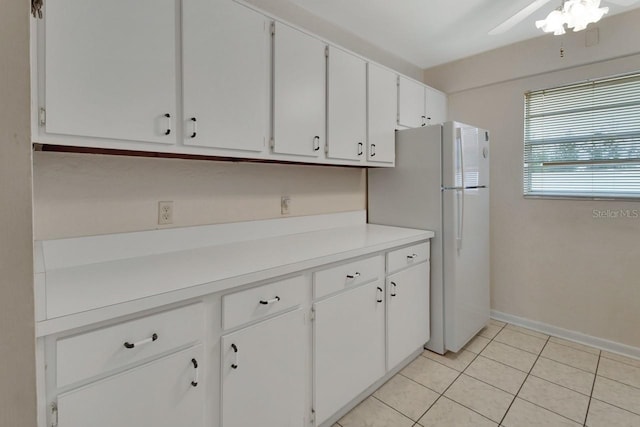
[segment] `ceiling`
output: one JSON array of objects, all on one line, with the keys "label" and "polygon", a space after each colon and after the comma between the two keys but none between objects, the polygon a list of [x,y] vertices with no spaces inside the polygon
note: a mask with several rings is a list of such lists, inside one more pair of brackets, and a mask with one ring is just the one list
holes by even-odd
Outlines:
[{"label": "ceiling", "polygon": [[[534,26],[536,20],[545,18],[550,11],[561,5],[562,0],[553,0],[512,29],[500,35],[488,36],[489,31],[531,3],[533,0],[288,0],[313,14],[349,31],[376,46],[390,52],[421,68],[428,68],[544,34]],[[609,3],[603,0],[601,5],[610,7],[609,16],[639,7],[640,3],[625,7]]]}]

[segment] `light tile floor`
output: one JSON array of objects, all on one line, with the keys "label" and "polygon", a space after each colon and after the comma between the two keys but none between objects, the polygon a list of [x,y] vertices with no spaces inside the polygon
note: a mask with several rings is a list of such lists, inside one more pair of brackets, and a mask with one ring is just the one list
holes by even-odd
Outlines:
[{"label": "light tile floor", "polygon": [[534,427],[577,426],[600,427],[640,427],[640,360],[635,360],[505,323],[493,320],[459,353],[443,356],[426,351],[333,426],[336,427]]}]

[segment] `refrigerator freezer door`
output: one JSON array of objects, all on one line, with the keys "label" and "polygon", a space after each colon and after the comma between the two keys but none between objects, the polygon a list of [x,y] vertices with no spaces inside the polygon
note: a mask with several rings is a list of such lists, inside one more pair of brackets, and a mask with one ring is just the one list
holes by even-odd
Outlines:
[{"label": "refrigerator freezer door", "polygon": [[488,141],[485,141],[485,132],[475,127],[455,122],[446,122],[443,129],[442,153],[443,157],[443,188],[474,188],[482,186],[488,186],[488,167],[489,163],[488,152]]},{"label": "refrigerator freezer door", "polygon": [[443,190],[444,254],[444,307],[445,329],[445,348],[450,351],[457,352],[488,322],[490,315],[489,262],[489,190],[485,189]]}]

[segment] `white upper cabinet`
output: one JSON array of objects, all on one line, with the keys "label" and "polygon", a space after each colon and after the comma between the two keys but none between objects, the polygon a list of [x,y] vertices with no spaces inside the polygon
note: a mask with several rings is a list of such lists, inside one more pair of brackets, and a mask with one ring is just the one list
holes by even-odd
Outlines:
[{"label": "white upper cabinet", "polygon": [[447,97],[444,93],[426,86],[426,121],[427,125],[438,124],[447,121]]},{"label": "white upper cabinet", "polygon": [[397,104],[398,94],[397,75],[387,69],[368,63],[368,132],[367,159],[369,163],[380,163],[393,164],[395,160],[395,133],[398,111]]},{"label": "white upper cabinet", "polygon": [[176,96],[176,0],[66,0],[48,2],[46,6],[45,45],[44,59],[46,66],[44,102],[38,106],[46,108],[46,133],[171,144],[176,142],[175,122]]},{"label": "white upper cabinet", "polygon": [[327,157],[334,158],[360,161],[365,159],[367,91],[366,72],[366,61],[332,46],[328,48],[327,99],[328,104],[327,133]]},{"label": "white upper cabinet", "polygon": [[183,33],[184,145],[259,152],[266,148],[269,130],[270,21],[260,14],[230,0],[184,0],[182,9]]},{"label": "white upper cabinet", "polygon": [[325,88],[326,70],[325,43],[308,35],[276,21],[274,38],[273,67],[274,71],[273,80],[273,152],[281,154],[319,157],[325,142],[325,116],[326,92]]},{"label": "white upper cabinet", "polygon": [[425,87],[419,83],[404,77],[400,76],[399,81],[398,112],[398,125],[413,128],[426,125],[425,106]]}]

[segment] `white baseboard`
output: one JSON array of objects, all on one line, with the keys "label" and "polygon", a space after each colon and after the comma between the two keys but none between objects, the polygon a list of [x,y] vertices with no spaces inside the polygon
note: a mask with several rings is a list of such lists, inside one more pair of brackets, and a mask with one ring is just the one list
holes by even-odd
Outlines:
[{"label": "white baseboard", "polygon": [[547,324],[494,310],[491,310],[491,316],[493,319],[520,326],[549,335],[565,339],[593,347],[610,352],[637,359],[640,359],[640,348],[631,346],[597,337]]}]

